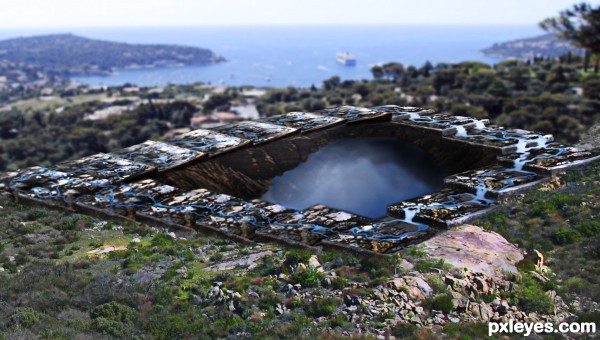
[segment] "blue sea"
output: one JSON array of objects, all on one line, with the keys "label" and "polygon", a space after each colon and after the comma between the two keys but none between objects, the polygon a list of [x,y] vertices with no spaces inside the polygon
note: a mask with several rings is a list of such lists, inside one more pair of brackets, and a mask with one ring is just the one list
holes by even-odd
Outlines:
[{"label": "blue sea", "polygon": [[[480,61],[492,64],[501,60],[482,55],[479,51],[497,42],[535,36],[543,33],[538,27],[530,26],[250,26],[151,28],[114,28],[94,29],[88,28],[68,29],[0,30],[0,39],[39,34],[60,33],[71,33],[91,38],[134,43],[178,44],[207,48],[226,58],[228,62],[213,65],[152,69],[120,70],[116,74],[105,77],[79,77],[72,79],[80,83],[96,85],[120,85],[128,83],[146,86],[200,82],[232,86],[249,85],[263,87],[281,87],[290,86],[301,87],[320,86],[322,81],[336,75],[343,80],[372,79],[370,69],[373,65],[393,61],[409,65],[420,66],[429,61],[435,65],[441,62]],[[357,56],[357,65],[353,67],[341,65],[335,60],[338,51],[348,51]]]}]

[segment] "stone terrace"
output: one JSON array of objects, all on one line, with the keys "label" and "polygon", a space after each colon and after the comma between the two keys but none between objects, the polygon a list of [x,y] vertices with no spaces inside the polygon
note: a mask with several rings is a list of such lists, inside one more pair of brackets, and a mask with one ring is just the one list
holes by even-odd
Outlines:
[{"label": "stone terrace", "polygon": [[[462,223],[493,208],[498,198],[543,183],[553,173],[599,158],[599,153],[551,143],[552,137],[525,130],[510,130],[488,125],[488,121],[453,115],[415,107],[385,106],[366,108],[344,106],[314,113],[294,112],[253,121],[240,122],[207,130],[196,130],[163,142],[149,141],[107,154],[99,154],[45,168],[34,167],[11,173],[0,174],[0,190],[10,191],[16,200],[39,203],[90,214],[133,220],[175,228],[185,228],[222,235],[246,242],[271,241],[306,247],[334,247],[375,254],[390,254],[412,243],[420,242],[448,228]],[[412,142],[445,162],[452,175],[446,178],[444,188],[436,193],[389,205],[387,217],[375,220],[320,205],[301,210],[295,210],[252,198],[254,192],[264,189],[272,177],[293,168],[321,146],[336,138],[353,136],[394,137]],[[234,191],[241,187],[248,190]]]}]

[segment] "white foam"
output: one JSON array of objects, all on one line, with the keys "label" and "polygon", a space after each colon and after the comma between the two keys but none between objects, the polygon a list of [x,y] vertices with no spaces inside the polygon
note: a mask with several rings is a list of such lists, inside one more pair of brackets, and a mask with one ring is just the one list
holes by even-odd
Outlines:
[{"label": "white foam", "polygon": [[413,206],[415,207],[411,207],[405,208],[403,210],[405,215],[404,220],[405,222],[412,223],[413,219],[418,212],[420,211],[420,207],[418,206]]},{"label": "white foam", "polygon": [[524,153],[524,154],[517,158],[513,161],[513,166],[514,170],[520,171],[522,170],[525,163],[525,160],[528,154],[529,153]]},{"label": "white foam", "polygon": [[544,136],[540,135],[536,140],[537,145],[536,148],[542,148],[546,147],[547,144],[550,139],[549,136]]},{"label": "white foam", "polygon": [[[520,155],[513,162],[513,166],[514,170],[521,171],[525,163],[527,163],[527,158],[529,155],[529,150],[536,149],[545,148],[549,142],[553,141],[553,137],[550,135],[540,135],[534,140],[528,140],[519,138],[516,146],[517,148],[516,152]],[[526,146],[530,143],[534,143],[534,146]]]},{"label": "white foam", "polygon": [[468,135],[465,127],[461,125],[458,125],[454,127],[457,129],[456,136],[459,137],[467,137]]},{"label": "white foam", "polygon": [[477,129],[481,129],[479,130],[485,129],[486,126],[483,120],[475,120],[475,128]]},{"label": "white foam", "polygon": [[517,145],[516,144],[517,149],[516,152],[520,154],[526,153],[528,149],[527,148],[528,141],[525,139],[519,139]]}]

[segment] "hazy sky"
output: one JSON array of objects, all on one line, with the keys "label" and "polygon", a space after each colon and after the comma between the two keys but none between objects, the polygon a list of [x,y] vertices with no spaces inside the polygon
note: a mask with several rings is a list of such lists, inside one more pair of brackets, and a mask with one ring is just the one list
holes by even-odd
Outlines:
[{"label": "hazy sky", "polygon": [[[561,10],[570,7],[579,0],[388,0],[173,0],[169,1],[153,0],[4,0],[0,5],[0,28],[92,27],[139,26],[239,25],[306,24],[509,24],[535,24],[546,17],[555,15]],[[596,7],[600,1],[591,1]]]}]

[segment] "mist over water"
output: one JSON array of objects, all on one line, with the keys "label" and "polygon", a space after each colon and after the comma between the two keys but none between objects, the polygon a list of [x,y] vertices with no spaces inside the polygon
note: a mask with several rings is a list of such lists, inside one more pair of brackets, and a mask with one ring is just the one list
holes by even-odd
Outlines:
[{"label": "mist over water", "polygon": [[434,164],[423,151],[413,145],[398,140],[385,138],[354,138],[334,141],[322,148],[297,167],[273,179],[271,187],[260,199],[296,209],[305,209],[318,203],[371,218],[385,217],[387,205],[437,191],[442,187],[445,171]]}]

